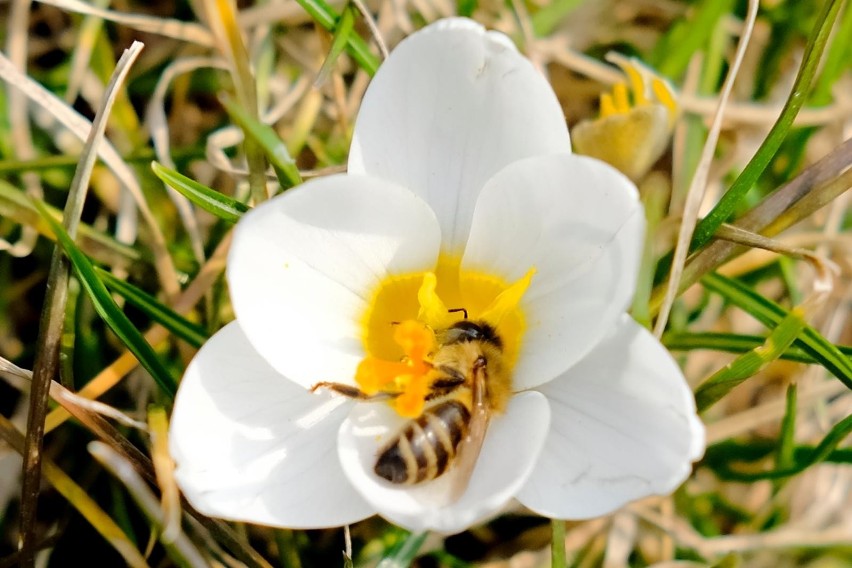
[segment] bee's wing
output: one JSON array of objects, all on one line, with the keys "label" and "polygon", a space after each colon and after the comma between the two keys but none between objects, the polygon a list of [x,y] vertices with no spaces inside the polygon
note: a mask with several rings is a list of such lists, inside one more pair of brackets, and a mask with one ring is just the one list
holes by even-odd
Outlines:
[{"label": "bee's wing", "polygon": [[487,397],[486,376],[485,368],[475,369],[472,384],[472,396],[471,419],[467,437],[461,442],[456,460],[454,477],[450,492],[450,502],[455,502],[461,497],[467,488],[482,447],[487,430],[490,417],[490,408]]}]

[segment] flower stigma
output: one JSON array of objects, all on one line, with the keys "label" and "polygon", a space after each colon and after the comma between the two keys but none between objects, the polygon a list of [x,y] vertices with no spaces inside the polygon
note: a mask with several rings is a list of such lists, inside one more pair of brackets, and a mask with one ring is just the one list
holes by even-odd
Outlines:
[{"label": "flower stigma", "polygon": [[355,381],[362,391],[369,395],[384,393],[392,395],[389,403],[400,416],[413,419],[421,415],[428,397],[433,372],[432,357],[440,347],[439,334],[461,320],[484,321],[493,327],[502,341],[504,361],[510,374],[518,355],[526,324],[521,302],[535,272],[531,267],[524,276],[512,283],[490,273],[460,269],[460,258],[442,254],[434,271],[419,272],[389,276],[378,285],[362,321],[362,341],[367,354],[357,368]]}]

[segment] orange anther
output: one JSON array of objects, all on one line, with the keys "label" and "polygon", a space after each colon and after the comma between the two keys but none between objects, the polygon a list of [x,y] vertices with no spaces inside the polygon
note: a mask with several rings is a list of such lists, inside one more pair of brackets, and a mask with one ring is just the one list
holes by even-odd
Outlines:
[{"label": "orange anther", "polygon": [[407,418],[414,418],[420,416],[423,410],[425,403],[425,399],[428,393],[428,383],[424,374],[406,376],[407,382],[404,392],[395,399],[394,405],[397,412],[400,416]]},{"label": "orange anther", "polygon": [[386,392],[388,386],[393,384],[400,375],[410,372],[410,366],[402,362],[389,361],[370,356],[368,356],[360,362],[356,371],[355,380],[359,386],[365,393],[370,395],[380,392]]},{"label": "orange anther", "polygon": [[394,333],[394,341],[401,346],[407,358],[414,362],[421,362],[435,349],[435,339],[434,332],[422,323],[415,320],[407,320],[397,324]]}]

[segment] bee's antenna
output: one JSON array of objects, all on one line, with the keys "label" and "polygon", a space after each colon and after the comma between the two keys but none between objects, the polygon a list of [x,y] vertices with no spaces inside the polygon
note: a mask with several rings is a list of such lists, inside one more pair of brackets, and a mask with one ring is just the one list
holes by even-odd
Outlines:
[{"label": "bee's antenna", "polygon": [[448,309],[448,313],[450,313],[463,312],[464,320],[468,319],[468,313],[466,309],[464,308],[456,308],[452,309]]}]

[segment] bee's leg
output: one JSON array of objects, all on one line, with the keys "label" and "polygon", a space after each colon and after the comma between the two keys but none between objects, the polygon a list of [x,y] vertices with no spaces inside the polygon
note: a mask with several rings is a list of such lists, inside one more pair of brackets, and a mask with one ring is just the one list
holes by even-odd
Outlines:
[{"label": "bee's leg", "polygon": [[368,394],[354,386],[332,382],[319,382],[311,387],[310,392],[313,393],[320,389],[326,389],[332,391],[337,394],[350,398],[363,401],[379,401],[386,400],[397,397],[398,393],[390,393],[380,392],[372,395]]}]

